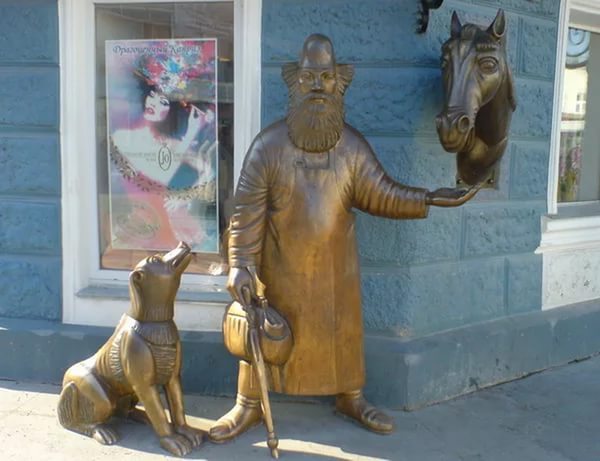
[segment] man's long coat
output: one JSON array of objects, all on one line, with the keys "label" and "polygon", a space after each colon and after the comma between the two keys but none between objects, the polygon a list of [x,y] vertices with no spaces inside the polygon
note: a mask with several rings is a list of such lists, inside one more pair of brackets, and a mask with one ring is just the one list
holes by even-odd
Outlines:
[{"label": "man's long coat", "polygon": [[289,394],[310,395],[329,395],[362,388],[365,381],[359,263],[356,243],[354,207],[374,215],[392,218],[422,218],[426,216],[425,190],[406,187],[388,177],[365,139],[352,126],[346,125],[336,146],[324,153],[307,153],[296,147],[289,139],[286,122],[282,120],[265,129],[256,137],[245,159],[236,193],[235,207],[231,222],[229,245],[229,262],[231,267],[256,266],[260,279],[266,286],[266,295],[270,303],[283,314],[290,324],[294,338],[294,347],[289,360],[283,368],[281,381],[274,381],[273,390]]}]

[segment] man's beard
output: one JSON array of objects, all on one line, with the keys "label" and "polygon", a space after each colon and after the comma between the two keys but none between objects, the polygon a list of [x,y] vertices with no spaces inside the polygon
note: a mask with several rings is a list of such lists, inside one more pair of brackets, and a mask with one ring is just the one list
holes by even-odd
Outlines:
[{"label": "man's beard", "polygon": [[[337,93],[333,95],[312,93],[305,96],[297,94],[290,94],[290,106],[286,120],[290,138],[297,147],[308,152],[324,152],[334,147],[340,138],[344,125],[344,115],[343,96]],[[310,98],[322,97],[323,103],[311,102]]]}]

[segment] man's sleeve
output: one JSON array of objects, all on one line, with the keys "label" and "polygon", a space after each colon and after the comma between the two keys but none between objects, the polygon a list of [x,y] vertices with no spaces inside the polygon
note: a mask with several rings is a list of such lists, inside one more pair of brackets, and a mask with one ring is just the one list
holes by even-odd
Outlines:
[{"label": "man's sleeve", "polygon": [[426,202],[427,189],[409,187],[399,183],[388,176],[366,140],[359,135],[353,165],[353,206],[372,215],[396,219],[409,218],[425,218],[428,213],[428,206]]},{"label": "man's sleeve", "polygon": [[266,219],[267,197],[268,190],[266,157],[263,151],[263,144],[259,135],[252,144],[245,158],[234,199],[234,208],[230,223],[229,249],[228,251],[230,267],[246,267],[258,265],[263,241]]}]

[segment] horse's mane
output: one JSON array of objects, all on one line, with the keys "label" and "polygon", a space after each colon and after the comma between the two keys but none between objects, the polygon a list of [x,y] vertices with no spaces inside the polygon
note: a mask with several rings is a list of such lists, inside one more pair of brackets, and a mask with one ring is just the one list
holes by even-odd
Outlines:
[{"label": "horse's mane", "polygon": [[466,24],[462,26],[460,34],[460,39],[466,41],[472,41],[478,50],[493,49],[498,49],[503,43],[501,38],[500,42],[487,31],[474,24]]}]

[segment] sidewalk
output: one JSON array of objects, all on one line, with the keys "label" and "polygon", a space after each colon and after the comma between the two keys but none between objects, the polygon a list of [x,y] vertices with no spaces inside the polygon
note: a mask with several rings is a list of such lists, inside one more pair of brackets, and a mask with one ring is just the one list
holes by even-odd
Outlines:
[{"label": "sidewalk", "polygon": [[[273,407],[277,432],[280,439],[281,459],[285,461],[315,460],[474,461],[600,461],[600,356],[589,360],[548,371],[520,380],[410,413],[394,411],[398,429],[393,436],[381,436],[367,432],[333,415],[331,407],[324,404],[274,402]],[[59,387],[52,385],[0,380],[0,461],[100,461],[177,459],[165,455],[150,427],[132,422],[118,422],[117,427],[123,438],[114,446],[102,446],[93,440],[62,429],[57,421],[55,409]],[[265,430],[259,426],[231,443],[223,445],[206,444],[184,459],[266,461],[270,459],[264,440]],[[185,401],[190,423],[205,429],[234,403],[232,399],[193,396],[187,395]]]}]

